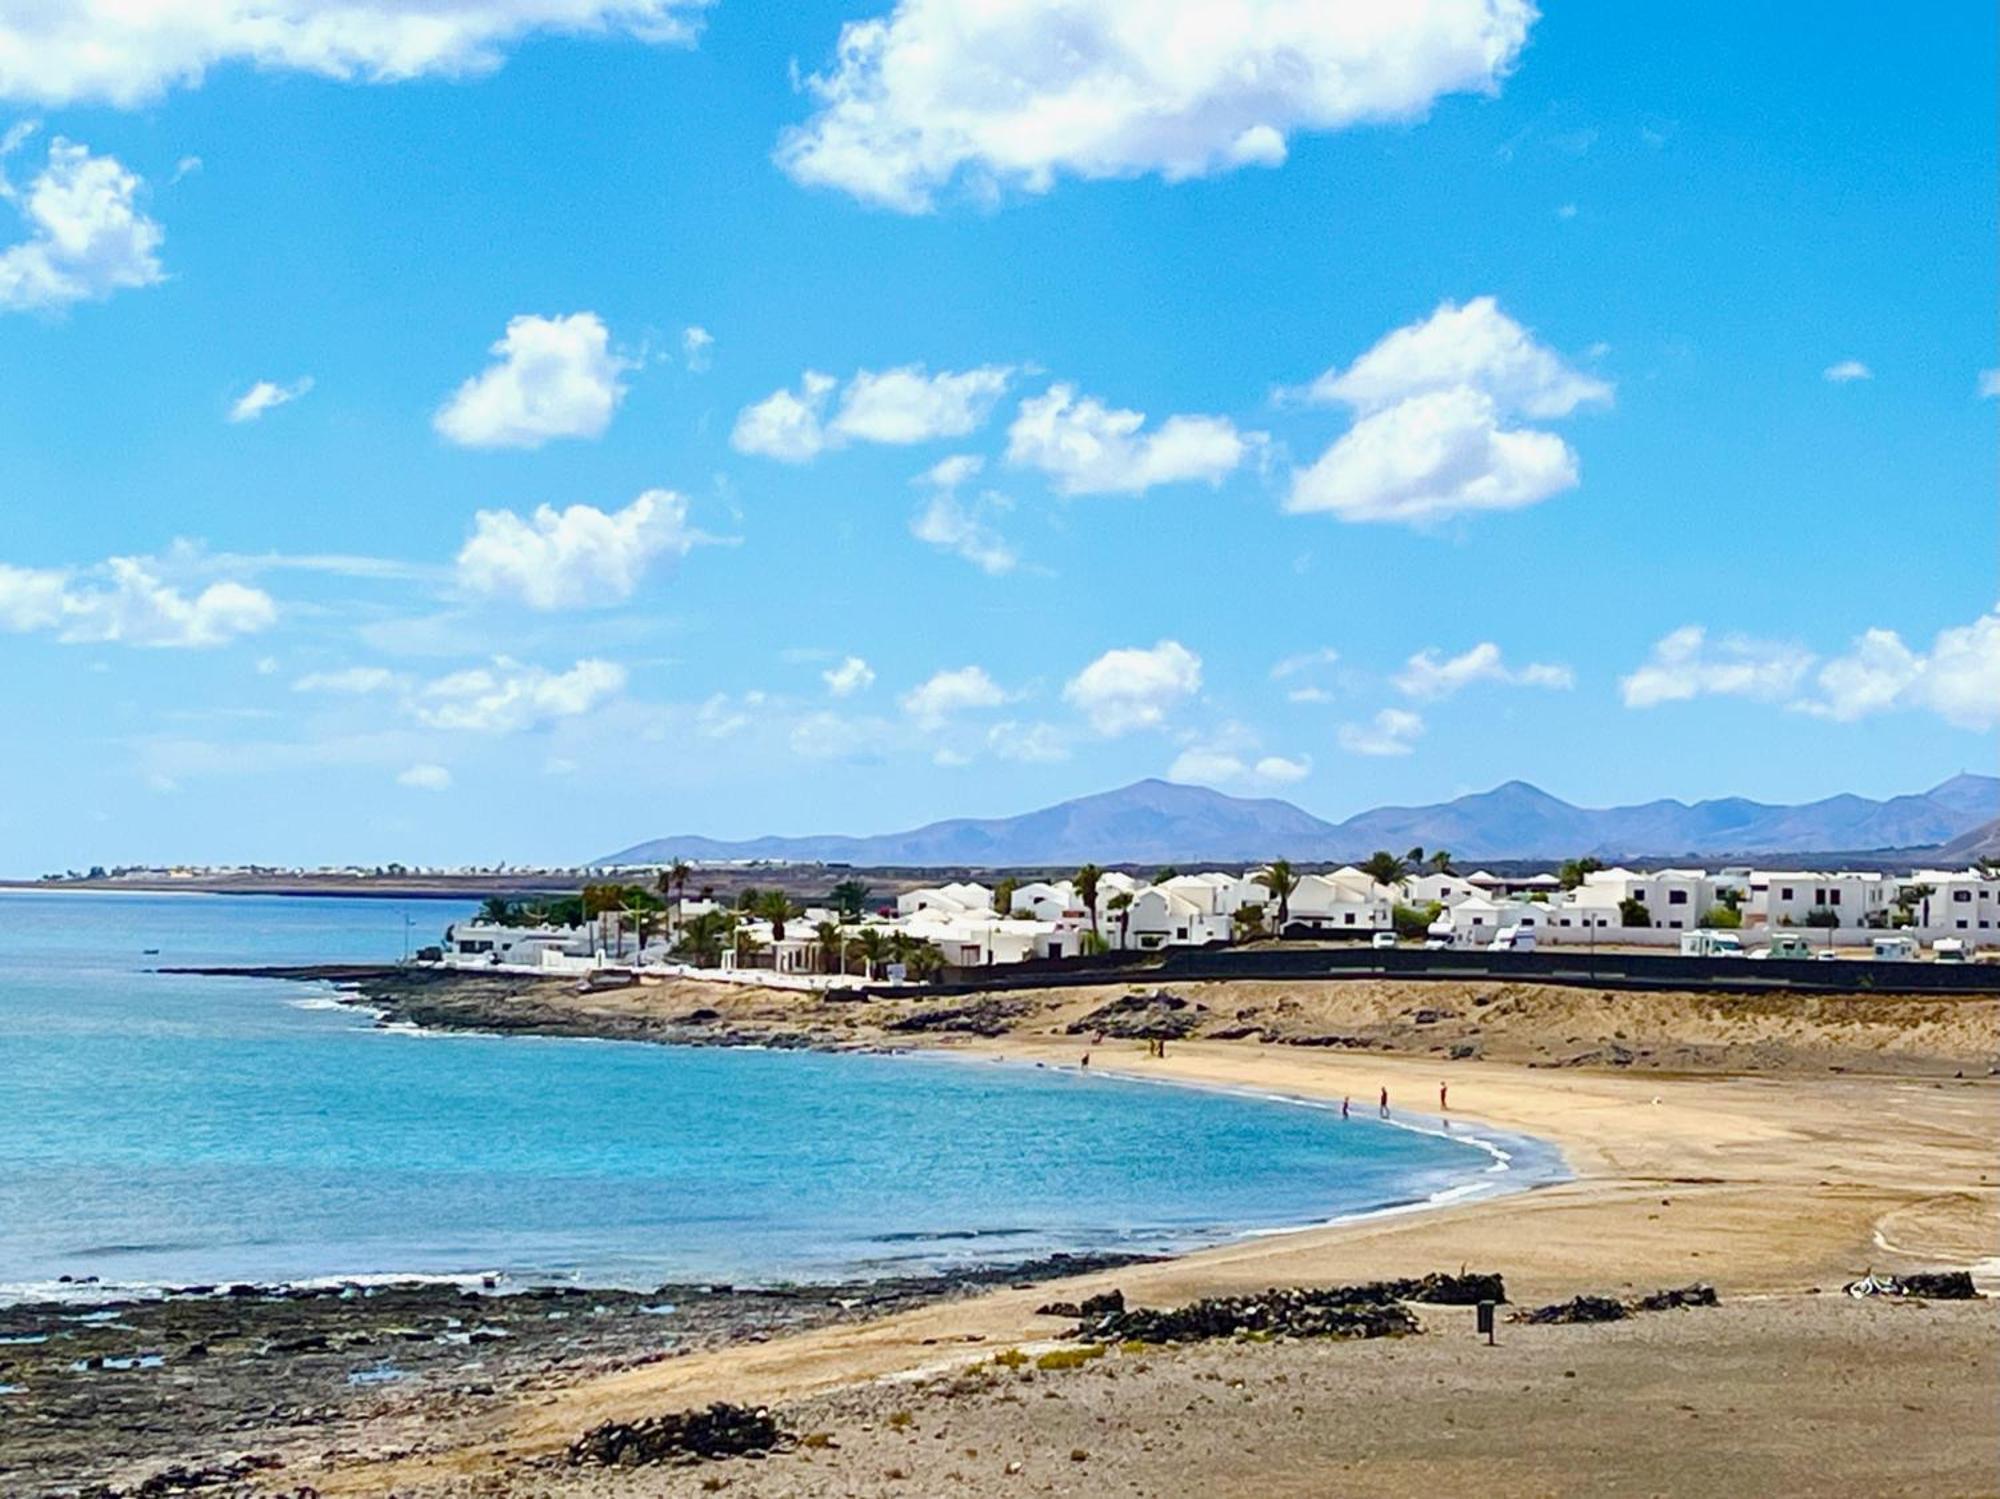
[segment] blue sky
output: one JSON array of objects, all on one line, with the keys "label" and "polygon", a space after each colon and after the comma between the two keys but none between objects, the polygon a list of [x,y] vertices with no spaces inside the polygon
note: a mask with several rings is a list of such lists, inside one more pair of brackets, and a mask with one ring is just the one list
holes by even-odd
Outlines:
[{"label": "blue sky", "polygon": [[1386,7],[1166,4],[1171,23],[1134,36],[1110,2],[977,8],[952,0],[692,6],[665,0],[469,0],[440,32],[391,26],[411,4],[289,0],[287,31],[246,43],[233,0],[178,29],[136,30],[91,0],[27,42],[17,0],[0,0],[0,174],[0,663],[16,728],[0,740],[0,869],[166,859],[529,861],[581,858],[662,832],[875,831],[954,814],[1002,814],[1155,774],[1289,798],[1328,817],[1527,779],[1576,802],[1901,793],[1992,762],[2000,699],[1995,516],[1995,18],[1968,10],[1959,29],[1885,24],[1877,7],[1828,6],[1811,26],[1726,5],[1522,6],[1511,0]]}]

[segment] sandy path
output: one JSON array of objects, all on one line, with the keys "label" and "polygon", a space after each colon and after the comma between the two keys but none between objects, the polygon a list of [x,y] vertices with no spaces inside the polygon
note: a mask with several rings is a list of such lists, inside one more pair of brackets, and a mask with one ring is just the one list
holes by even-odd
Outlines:
[{"label": "sandy path", "polygon": [[[1466,1266],[1503,1271],[1517,1303],[1709,1280],[1727,1296],[1831,1287],[1865,1270],[1989,1262],[2000,1252],[1999,1087],[1989,1082],[1845,1076],[1783,1079],[1611,1074],[1192,1042],[1153,1060],[1134,1042],[1099,1049],[1093,1067],[1175,1080],[1369,1102],[1384,1083],[1395,1098],[1434,1103],[1439,1080],[1451,1082],[1454,1113],[1559,1144],[1576,1179],[1531,1193],[1240,1242],[1158,1265],[931,1307],[872,1324],[699,1354],[584,1381],[516,1407],[467,1447],[433,1456],[354,1466],[313,1479],[324,1493],[365,1493],[477,1472],[557,1450],[589,1425],[709,1402],[794,1400],[868,1380],[965,1364],[969,1352],[1053,1337],[1063,1324],[1032,1315],[1043,1300],[1118,1284],[1133,1301],[1158,1304],[1285,1283],[1357,1280]],[[970,1053],[1072,1066],[1079,1048],[1073,1039],[1016,1037],[971,1047]]]}]

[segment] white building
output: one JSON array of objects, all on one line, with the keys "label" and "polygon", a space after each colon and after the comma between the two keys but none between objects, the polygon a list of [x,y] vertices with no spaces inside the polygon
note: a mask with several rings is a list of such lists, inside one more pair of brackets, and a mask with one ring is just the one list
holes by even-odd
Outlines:
[{"label": "white building", "polygon": [[1751,873],[1745,916],[1748,925],[1805,927],[1817,912],[1822,923],[1831,915],[1834,924],[1845,928],[1886,924],[1902,882],[1875,872],[1845,872],[1756,870]]},{"label": "white building", "polygon": [[1914,925],[1927,937],[1958,937],[1971,946],[1982,946],[2000,942],[2000,879],[1976,869],[1957,870],[1917,870],[1898,886],[1926,891],[1910,903]]}]

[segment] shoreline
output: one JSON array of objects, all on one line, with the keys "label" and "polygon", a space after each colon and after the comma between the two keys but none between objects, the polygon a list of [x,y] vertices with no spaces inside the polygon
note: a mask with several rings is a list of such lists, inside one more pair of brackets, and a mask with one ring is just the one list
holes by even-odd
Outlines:
[{"label": "shoreline", "polygon": [[[728,1400],[841,1423],[842,1441],[879,1449],[886,1415],[994,1348],[1046,1348],[1062,1331],[1036,1308],[1118,1288],[1137,1305],[1157,1307],[1287,1285],[1352,1283],[1461,1268],[1503,1272],[1512,1301],[1530,1305],[1587,1292],[1628,1296],[1699,1279],[1720,1287],[1737,1342],[1711,1350],[1698,1320],[1658,1331],[1689,1370],[1714,1357],[1821,1360],[1834,1341],[1919,1325],[1824,1294],[1864,1272],[1977,1266],[1990,1287],[2000,1203],[1989,1146],[2000,1088],[1989,1080],[1992,1006],[1970,1001],[1747,1002],[1724,1011],[1689,998],[1538,994],[1526,985],[1414,997],[1383,985],[1293,994],[1280,985],[1190,985],[1174,1007],[1149,999],[1127,1034],[1093,1046],[1093,1075],[1227,1090],[1325,1108],[1344,1095],[1424,1096],[1447,1078],[1466,1119],[1555,1144],[1573,1175],[1561,1183],[1246,1235],[1217,1246],[1018,1289],[1014,1283],[834,1324],[687,1348],[618,1367],[575,1366],[462,1405],[391,1384],[346,1442],[275,1430],[257,1436],[324,1495],[468,1493],[598,1493],[560,1479],[559,1453],[591,1426]],[[560,984],[464,979],[385,992],[380,982],[350,984],[338,997],[387,1025],[615,1039],[902,1052],[943,1060],[1073,1068],[1084,1037],[1131,992],[1127,984],[1033,996],[821,1002],[712,985],[670,984],[582,994]],[[1337,1419],[1397,1423],[1378,1403],[1401,1376],[1368,1347],[1313,1352],[1315,1379],[1372,1370]],[[1158,1361],[1143,1381],[1209,1378],[1196,1370],[1295,1369],[1292,1354],[1227,1349]],[[1607,1341],[1607,1377],[1641,1369],[1616,1352],[1618,1332],[1573,1329],[1534,1356],[1575,1362],[1562,1348]],[[1192,1493],[1232,1492],[1221,1447],[1170,1481]],[[896,1492],[886,1485],[821,1489],[805,1470],[770,1493]],[[1144,1055],[1139,1038],[1153,1025],[1185,1026],[1162,1059]],[[1387,1495],[1435,1493],[1431,1482],[1389,1468],[1379,1487]],[[1915,1391],[1940,1369],[1919,1341],[1904,1357]],[[1511,1441],[1510,1398],[1494,1405],[1488,1442]],[[1455,1007],[1482,1029],[1475,1052],[1446,1018]],[[694,1493],[693,1483],[663,1475],[635,1494]],[[1961,1346],[1977,1307],[1935,1323]],[[979,1406],[981,1429],[1009,1430],[1005,1406]],[[1992,1423],[1983,1411],[1953,1441],[1982,1442]],[[1248,1015],[1261,1039],[1212,1039]],[[1460,1356],[1424,1337],[1421,1361]]]}]

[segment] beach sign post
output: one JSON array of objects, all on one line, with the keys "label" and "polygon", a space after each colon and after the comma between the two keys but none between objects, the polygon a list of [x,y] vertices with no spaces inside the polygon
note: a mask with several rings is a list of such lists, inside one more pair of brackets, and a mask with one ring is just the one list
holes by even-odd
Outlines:
[{"label": "beach sign post", "polygon": [[1496,1303],[1490,1300],[1481,1300],[1477,1306],[1477,1331],[1485,1336],[1488,1346],[1495,1346]]}]

